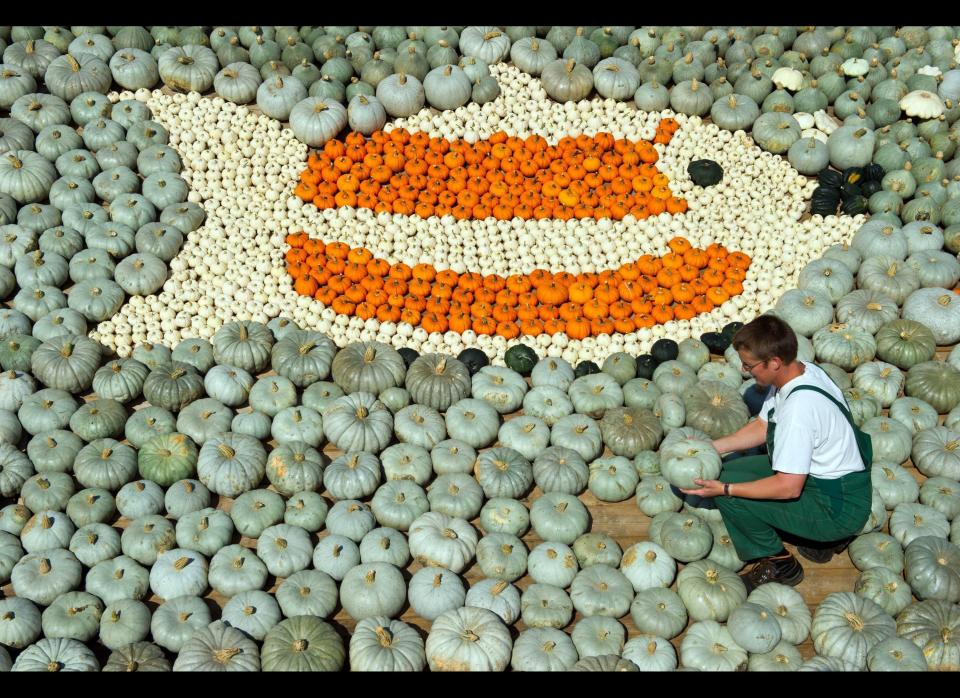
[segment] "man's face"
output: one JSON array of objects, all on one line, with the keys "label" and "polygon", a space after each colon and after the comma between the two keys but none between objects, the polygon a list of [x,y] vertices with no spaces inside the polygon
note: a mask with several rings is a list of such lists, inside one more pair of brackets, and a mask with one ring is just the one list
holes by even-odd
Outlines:
[{"label": "man's face", "polygon": [[757,385],[761,387],[768,387],[773,379],[775,374],[774,369],[774,364],[779,365],[779,360],[775,358],[765,361],[760,361],[753,353],[746,349],[741,349],[737,352],[743,365],[742,372],[750,376],[755,379]]}]

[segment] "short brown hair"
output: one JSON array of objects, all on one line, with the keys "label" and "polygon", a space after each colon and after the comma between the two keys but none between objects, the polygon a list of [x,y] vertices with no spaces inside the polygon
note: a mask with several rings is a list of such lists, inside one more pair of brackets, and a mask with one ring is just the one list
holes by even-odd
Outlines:
[{"label": "short brown hair", "polygon": [[732,345],[736,350],[745,349],[752,353],[758,360],[765,362],[775,357],[780,359],[787,364],[792,363],[797,358],[798,342],[794,330],[783,320],[773,315],[767,314],[758,317],[741,328],[733,337]]}]

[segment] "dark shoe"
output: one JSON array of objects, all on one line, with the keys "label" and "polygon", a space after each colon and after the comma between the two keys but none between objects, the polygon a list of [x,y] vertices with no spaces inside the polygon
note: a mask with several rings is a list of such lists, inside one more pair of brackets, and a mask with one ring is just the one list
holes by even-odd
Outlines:
[{"label": "dark shoe", "polygon": [[823,547],[797,546],[797,552],[805,558],[813,562],[821,564],[828,562],[832,559],[834,555],[844,552],[854,538],[851,537],[835,543],[829,544]]},{"label": "dark shoe", "polygon": [[760,560],[748,571],[739,575],[749,593],[758,586],[771,582],[775,582],[790,586],[795,586],[803,580],[804,570],[796,558],[791,555],[783,558],[765,558]]}]

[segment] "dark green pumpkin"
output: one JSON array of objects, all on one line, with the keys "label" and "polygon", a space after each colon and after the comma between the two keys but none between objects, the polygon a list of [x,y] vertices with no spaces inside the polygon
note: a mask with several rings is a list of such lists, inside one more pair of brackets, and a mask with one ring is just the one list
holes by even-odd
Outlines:
[{"label": "dark green pumpkin", "polygon": [[722,180],[723,174],[723,169],[717,162],[706,159],[691,161],[686,170],[694,184],[702,187],[706,187],[718,184]]},{"label": "dark green pumpkin", "polygon": [[666,361],[676,360],[679,354],[679,345],[673,339],[664,338],[655,342],[651,348],[650,354],[656,359],[658,363],[662,363]]},{"label": "dark green pumpkin", "polygon": [[871,182],[881,182],[886,173],[882,166],[876,163],[871,163],[864,167],[864,180]]},{"label": "dark green pumpkin", "polygon": [[721,333],[729,342],[732,342],[734,336],[744,325],[744,323],[739,321],[733,321],[723,326]]},{"label": "dark green pumpkin", "polygon": [[811,197],[811,202],[812,206],[817,206],[824,207],[833,206],[835,211],[840,202],[841,196],[841,192],[839,187],[835,188],[821,185],[815,189]]},{"label": "dark green pumpkin", "polygon": [[864,180],[861,186],[861,195],[868,198],[877,192],[882,190],[881,182],[876,180],[864,179]]},{"label": "dark green pumpkin", "polygon": [[585,376],[601,372],[600,368],[594,361],[585,361],[579,363],[575,368],[574,372],[575,378],[579,378]]},{"label": "dark green pumpkin", "polygon": [[700,341],[707,346],[711,353],[717,355],[723,355],[730,344],[730,340],[724,336],[722,332],[706,332],[700,335]]},{"label": "dark green pumpkin", "polygon": [[841,200],[845,201],[852,197],[862,195],[862,180],[858,179],[856,182],[849,181],[845,181],[841,187],[840,192]]},{"label": "dark green pumpkin", "polygon": [[827,168],[820,172],[817,177],[820,187],[830,189],[839,189],[843,183],[843,175],[838,171]]},{"label": "dark green pumpkin", "polygon": [[531,348],[523,344],[517,344],[506,351],[504,359],[507,366],[508,367],[523,376],[529,376],[533,368],[539,360],[537,353]]},{"label": "dark green pumpkin", "polygon": [[648,354],[638,355],[636,362],[636,377],[649,380],[652,380],[653,374],[659,363],[652,355]]},{"label": "dark green pumpkin", "polygon": [[832,203],[820,201],[821,202],[811,202],[811,207],[810,211],[811,215],[819,215],[824,217],[837,214],[838,203]]},{"label": "dark green pumpkin", "polygon": [[846,200],[844,202],[841,208],[842,213],[846,215],[853,216],[863,213],[867,213],[869,204],[868,199],[863,196],[858,194],[850,197]]},{"label": "dark green pumpkin", "polygon": [[0,366],[5,371],[14,370],[27,372],[31,371],[32,363],[32,353],[43,343],[32,335],[12,334],[0,340]]},{"label": "dark green pumpkin", "polygon": [[842,173],[842,180],[841,189],[847,186],[860,186],[864,178],[864,169],[861,167],[851,167],[846,169]]},{"label": "dark green pumpkin", "polygon": [[483,351],[473,348],[469,348],[462,351],[456,358],[465,364],[471,376],[475,374],[483,367],[489,365],[489,359]]},{"label": "dark green pumpkin", "polygon": [[407,369],[409,369],[411,364],[419,357],[419,352],[407,347],[403,347],[397,350],[403,359]]}]

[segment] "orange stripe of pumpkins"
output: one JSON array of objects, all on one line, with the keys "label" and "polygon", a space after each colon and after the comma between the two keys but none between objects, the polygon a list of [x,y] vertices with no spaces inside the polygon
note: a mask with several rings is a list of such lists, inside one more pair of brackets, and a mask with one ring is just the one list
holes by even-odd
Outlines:
[{"label": "orange stripe of pumpkins", "polygon": [[713,242],[704,249],[694,248],[686,238],[675,237],[667,243],[671,251],[661,257],[645,255],[616,269],[577,274],[536,269],[530,273],[509,276],[440,270],[428,264],[392,264],[363,248],[352,248],[344,242],[323,243],[301,231],[287,235],[286,267],[299,294],[315,298],[338,313],[386,322],[404,322],[429,332],[466,331],[512,338],[564,332],[573,340],[601,334],[626,333],[674,320],[683,320],[705,313],[743,291],[742,285],[751,257]]},{"label": "orange stripe of pumpkins", "polygon": [[688,202],[672,195],[668,177],[657,169],[658,153],[653,143],[668,144],[680,124],[669,118],[660,121],[653,141],[617,139],[610,133],[562,138],[554,147],[538,134],[523,139],[500,132],[472,144],[462,139],[449,140],[403,129],[374,132],[369,139],[354,131],[343,140],[329,140],[322,149],[310,154],[295,191],[297,197],[322,209],[346,206],[424,218],[449,215],[459,220],[494,218],[502,221],[513,218],[530,219],[610,218],[620,220],[629,214],[639,219],[662,213],[685,213]]},{"label": "orange stripe of pumpkins", "polygon": [[[740,292],[751,258],[714,243],[700,250],[678,236],[669,241],[671,252],[661,257],[646,255],[617,269],[576,275],[540,269],[508,277],[439,270],[428,264],[391,264],[363,248],[352,248],[342,242],[323,243],[300,231],[287,236],[286,264],[298,293],[316,298],[336,312],[384,322],[405,322],[430,332],[467,331],[510,338],[563,332],[575,340],[603,333],[624,333],[709,311]],[[312,153],[296,187],[296,196],[321,208],[348,206],[422,217],[452,215],[458,219],[622,218],[630,213],[639,219],[652,215],[687,211],[686,200],[673,197],[668,178],[655,167],[659,156],[652,143],[668,143],[679,126],[674,119],[662,119],[653,142],[618,140],[608,133],[563,138],[554,147],[535,134],[522,139],[499,132],[474,144],[399,130],[374,132],[369,140],[355,132]]]}]

